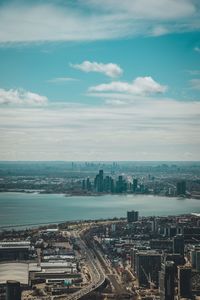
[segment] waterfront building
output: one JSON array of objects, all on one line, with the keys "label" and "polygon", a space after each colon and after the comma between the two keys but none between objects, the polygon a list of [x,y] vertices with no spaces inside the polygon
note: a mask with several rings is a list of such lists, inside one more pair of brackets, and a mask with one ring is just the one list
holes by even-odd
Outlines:
[{"label": "waterfront building", "polygon": [[104,174],[103,170],[99,170],[99,174],[96,175],[94,182],[94,186],[96,191],[101,193],[102,191],[103,193],[104,187]]},{"label": "waterfront building", "polygon": [[177,196],[182,196],[186,194],[186,181],[182,180],[184,181],[181,181],[177,182]]},{"label": "waterfront building", "polygon": [[133,192],[136,192],[138,184],[138,179],[133,179]]},{"label": "waterfront building", "polygon": [[86,187],[88,191],[90,191],[92,187],[89,177],[86,179]]},{"label": "waterfront building", "polygon": [[116,182],[116,193],[122,193],[127,191],[127,182],[124,180],[122,175],[121,174],[118,178],[118,180]]},{"label": "waterfront building", "polygon": [[128,211],[127,214],[127,222],[129,223],[138,221],[139,216],[139,212],[137,211],[133,211],[135,210],[131,211]]}]

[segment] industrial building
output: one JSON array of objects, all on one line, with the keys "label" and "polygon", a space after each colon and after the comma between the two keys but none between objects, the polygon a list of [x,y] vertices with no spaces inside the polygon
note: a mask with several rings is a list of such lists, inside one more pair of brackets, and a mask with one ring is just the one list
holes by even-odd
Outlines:
[{"label": "industrial building", "polygon": [[0,242],[0,261],[4,261],[21,260],[27,260],[29,257],[30,246],[30,242],[26,241],[8,241],[4,242]]}]

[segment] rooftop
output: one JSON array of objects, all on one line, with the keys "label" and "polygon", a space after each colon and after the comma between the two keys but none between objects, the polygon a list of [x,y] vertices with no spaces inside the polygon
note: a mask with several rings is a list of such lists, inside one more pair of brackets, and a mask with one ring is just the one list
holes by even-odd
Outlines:
[{"label": "rooftop", "polygon": [[3,263],[1,264],[0,265],[0,284],[5,284],[7,280],[14,280],[18,281],[22,284],[28,284],[28,264],[24,263]]}]

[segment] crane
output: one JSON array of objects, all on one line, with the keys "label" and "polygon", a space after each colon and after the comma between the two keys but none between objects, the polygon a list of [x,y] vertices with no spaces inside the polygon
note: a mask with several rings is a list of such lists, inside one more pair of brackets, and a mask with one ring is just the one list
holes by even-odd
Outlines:
[{"label": "crane", "polygon": [[151,279],[151,277],[150,272],[148,276],[143,266],[141,264],[141,268],[150,286],[150,289],[154,289],[155,288],[155,284]]}]

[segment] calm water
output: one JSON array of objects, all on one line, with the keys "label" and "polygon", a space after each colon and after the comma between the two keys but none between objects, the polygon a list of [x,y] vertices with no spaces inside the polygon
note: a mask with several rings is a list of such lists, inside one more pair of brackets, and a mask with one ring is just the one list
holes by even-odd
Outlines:
[{"label": "calm water", "polygon": [[14,193],[0,193],[0,226],[11,224],[15,225],[22,224],[35,224],[69,220],[92,219],[114,217],[125,217],[127,210],[138,210],[141,216],[161,215],[171,215],[195,212],[200,214],[200,200],[192,199],[180,199],[155,196],[141,195],[121,195],[119,196],[115,195],[93,196],[88,197],[82,196],[65,197],[64,195],[50,194],[36,194]]}]

